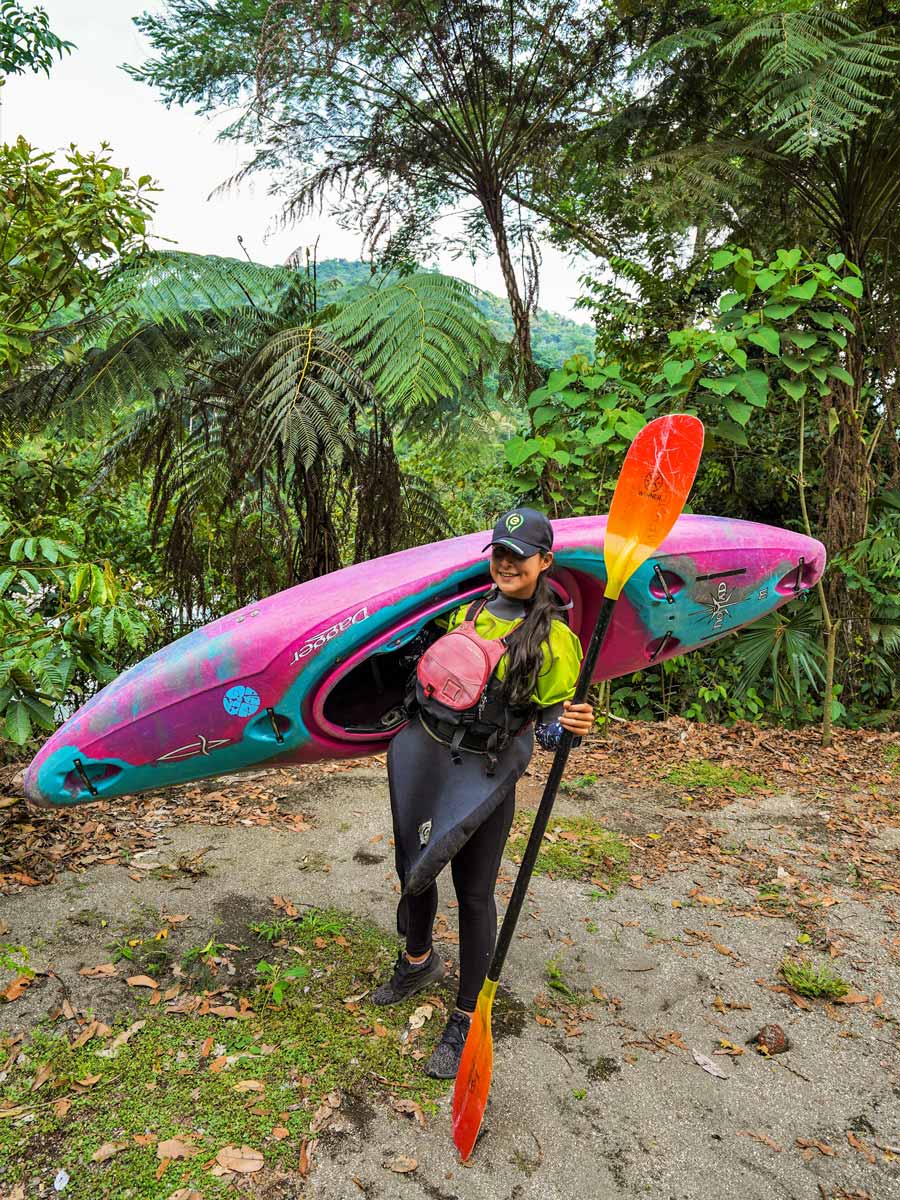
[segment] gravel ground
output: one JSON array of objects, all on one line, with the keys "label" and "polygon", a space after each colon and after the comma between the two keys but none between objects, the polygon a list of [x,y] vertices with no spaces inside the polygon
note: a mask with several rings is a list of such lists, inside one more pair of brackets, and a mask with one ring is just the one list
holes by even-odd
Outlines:
[{"label": "gravel ground", "polygon": [[[840,973],[860,998],[854,1003],[798,1002],[779,986],[778,966],[786,953],[799,953],[796,908],[783,916],[763,916],[744,869],[718,857],[689,854],[658,877],[637,874],[609,900],[589,884],[536,876],[503,974],[509,1020],[495,1045],[493,1085],[483,1131],[469,1166],[460,1165],[450,1137],[449,1096],[423,1130],[373,1097],[361,1097],[343,1131],[321,1137],[308,1179],[282,1180],[271,1197],[403,1200],[555,1200],[657,1197],[662,1200],[887,1199],[900,1196],[900,924],[897,895],[827,882],[831,900],[805,949]],[[122,915],[139,903],[189,914],[193,941],[251,920],[276,893],[307,904],[340,907],[392,929],[395,900],[386,775],[378,764],[315,778],[282,770],[269,775],[282,808],[306,813],[312,828],[303,832],[260,826],[165,825],[139,867],[100,866],[0,899],[4,940],[29,945],[34,966],[55,971],[76,1004],[112,1015],[128,1002],[121,984],[78,975],[79,966],[104,960],[106,937],[69,919],[79,909]],[[778,792],[738,799],[704,816],[712,846],[758,846],[778,865],[781,891],[796,889],[802,847],[805,887],[825,886],[835,864],[815,865],[815,848],[824,838],[824,817],[815,798]],[[559,816],[594,816],[635,842],[676,837],[699,819],[669,796],[597,786],[560,799]],[[7,1031],[27,1031],[51,1006],[55,983],[46,979],[5,1009],[0,1021]],[[146,866],[204,849],[214,872],[192,881],[147,878]],[[766,1060],[744,1043],[762,1024],[781,1024],[793,1044],[788,1052]],[[547,962],[581,996],[597,988],[603,999],[573,1007],[547,987]],[[448,879],[440,894],[450,938],[437,943],[448,960],[454,955],[455,908]],[[880,850],[896,853],[900,840],[896,821],[876,834]],[[415,1171],[399,1176],[383,1165],[398,1154],[418,1160]],[[535,807],[538,785],[527,780],[519,802]],[[697,1064],[694,1052],[717,1064],[725,1078],[714,1076]],[[500,886],[506,894],[516,867],[505,861]],[[724,1041],[744,1053],[721,1053]],[[236,777],[216,787],[240,788]]]}]

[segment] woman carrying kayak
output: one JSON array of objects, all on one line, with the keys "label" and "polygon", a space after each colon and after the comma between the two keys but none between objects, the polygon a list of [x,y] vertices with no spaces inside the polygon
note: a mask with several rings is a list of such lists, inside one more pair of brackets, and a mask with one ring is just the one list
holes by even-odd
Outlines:
[{"label": "woman carrying kayak", "polygon": [[[545,515],[529,508],[517,508],[498,518],[488,547],[493,588],[485,598],[459,608],[442,621],[447,630],[420,658],[411,721],[390,743],[388,765],[397,872],[403,889],[396,923],[406,942],[390,979],[375,990],[372,999],[378,1005],[395,1004],[438,982],[446,968],[432,948],[432,927],[438,904],[437,875],[449,861],[459,908],[459,985],[455,1008],[424,1070],[436,1078],[454,1078],[495,944],[497,925],[494,886],[515,810],[515,786],[531,759],[535,738],[544,749],[555,749],[565,728],[579,737],[593,728],[592,705],[572,703],[583,651],[578,639],[565,622],[547,574],[553,562],[553,528]],[[472,671],[476,659],[482,674]]]}]

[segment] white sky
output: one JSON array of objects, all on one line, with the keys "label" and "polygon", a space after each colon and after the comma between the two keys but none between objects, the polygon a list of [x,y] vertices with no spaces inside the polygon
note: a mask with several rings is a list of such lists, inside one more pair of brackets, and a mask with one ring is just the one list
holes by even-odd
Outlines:
[{"label": "white sky", "polygon": [[[318,259],[360,257],[360,237],[338,228],[326,213],[287,228],[278,227],[279,201],[267,193],[267,181],[261,174],[228,194],[209,199],[210,192],[239,169],[249,157],[249,147],[214,139],[225,119],[212,121],[186,109],[167,109],[148,86],[135,82],[119,68],[123,62],[139,63],[149,56],[151,47],[131,22],[134,15],[166,6],[146,0],[39,0],[49,17],[52,31],[77,47],[53,67],[49,79],[42,74],[11,77],[2,89],[1,138],[12,142],[20,133],[40,149],[60,149],[74,142],[82,152],[97,148],[103,140],[113,147],[115,164],[131,168],[133,175],[151,174],[160,187],[153,231],[187,251],[234,256],[242,254],[235,237],[240,233],[252,259],[266,263],[282,262],[297,246],[312,245],[319,236]],[[540,282],[540,306],[584,321],[586,316],[573,310],[581,269],[549,246],[544,246]],[[470,262],[446,257],[438,267],[502,296],[506,295],[496,257]]]}]

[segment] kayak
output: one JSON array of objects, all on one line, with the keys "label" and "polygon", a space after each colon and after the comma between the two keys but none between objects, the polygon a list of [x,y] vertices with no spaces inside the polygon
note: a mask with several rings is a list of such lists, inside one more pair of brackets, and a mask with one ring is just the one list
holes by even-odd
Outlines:
[{"label": "kayak", "polygon": [[[484,546],[490,535],[483,531],[392,554],[337,571],[283,591],[216,620],[151,655],[101,690],[50,737],[27,769],[24,786],[29,800],[44,806],[64,806],[164,787],[251,768],[366,755],[383,750],[406,720],[402,704],[416,654],[412,641],[437,617],[488,591],[490,580]],[[758,523],[699,515],[683,515],[658,550],[631,578],[618,602],[593,679],[598,680],[631,674],[712,642],[756,620],[814,586],[825,566],[825,548],[813,538]],[[587,643],[604,591],[603,541],[606,517],[580,517],[555,521],[553,582],[570,627]]]}]

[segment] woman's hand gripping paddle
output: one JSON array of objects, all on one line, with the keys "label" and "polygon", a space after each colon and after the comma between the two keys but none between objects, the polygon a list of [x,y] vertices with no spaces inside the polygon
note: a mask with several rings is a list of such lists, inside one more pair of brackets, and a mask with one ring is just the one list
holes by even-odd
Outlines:
[{"label": "woman's hand gripping paddle", "polygon": [[[631,575],[656,550],[676,522],[693,484],[703,445],[703,425],[697,418],[687,415],[672,415],[653,420],[640,432],[629,447],[615,490],[606,527],[604,548],[607,582],[595,627],[582,664],[573,702],[584,702],[610,621],[614,604]],[[503,965],[572,744],[573,735],[565,730],[556,753],[484,984],[480,993],[456,1078],[452,1108],[454,1141],[464,1162],[472,1152],[481,1124],[491,1083],[493,1055],[491,1025],[492,1004]]]}]

